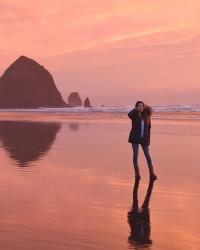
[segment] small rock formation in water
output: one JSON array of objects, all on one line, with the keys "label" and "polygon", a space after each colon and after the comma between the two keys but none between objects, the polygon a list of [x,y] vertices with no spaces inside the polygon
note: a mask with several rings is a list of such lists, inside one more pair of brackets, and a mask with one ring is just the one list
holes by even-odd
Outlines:
[{"label": "small rock formation in water", "polygon": [[63,99],[55,84],[52,76],[44,66],[40,65],[35,61],[25,56],[21,56],[16,60],[7,68],[3,74],[0,79],[0,108],[27,108],[50,107],[71,107]]},{"label": "small rock formation in water", "polygon": [[68,104],[74,107],[77,107],[82,106],[82,101],[80,97],[78,92],[71,92],[69,96],[68,97]]},{"label": "small rock formation in water", "polygon": [[84,102],[84,107],[92,107],[92,106],[88,97],[87,96]]}]

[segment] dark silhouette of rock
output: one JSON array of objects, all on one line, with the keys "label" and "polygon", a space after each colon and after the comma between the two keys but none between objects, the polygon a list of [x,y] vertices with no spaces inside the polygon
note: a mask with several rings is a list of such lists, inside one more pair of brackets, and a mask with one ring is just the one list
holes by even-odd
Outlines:
[{"label": "dark silhouette of rock", "polygon": [[25,56],[21,56],[11,64],[0,78],[0,108],[27,108],[50,107],[70,107],[63,99],[55,84],[52,76],[45,67],[39,64],[35,61]]},{"label": "dark silhouette of rock", "polygon": [[68,104],[74,107],[82,106],[82,101],[80,97],[78,92],[71,92],[69,96],[68,97]]},{"label": "dark silhouette of rock", "polygon": [[84,102],[84,107],[92,107],[92,104],[91,106],[90,101],[88,97],[87,96]]},{"label": "dark silhouette of rock", "polygon": [[29,166],[29,163],[36,161],[43,157],[49,151],[55,140],[57,134],[61,128],[61,123],[49,123],[41,122],[19,121],[0,121],[0,141],[2,146],[5,150],[10,158],[14,159],[17,163],[17,165],[21,167],[25,167]]}]

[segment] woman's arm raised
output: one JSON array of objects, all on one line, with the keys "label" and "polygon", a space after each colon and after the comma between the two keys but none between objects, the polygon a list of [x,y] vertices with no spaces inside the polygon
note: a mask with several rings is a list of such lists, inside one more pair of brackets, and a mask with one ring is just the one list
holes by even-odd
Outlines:
[{"label": "woman's arm raised", "polygon": [[131,119],[133,119],[135,115],[135,109],[131,110],[128,114],[128,117]]}]

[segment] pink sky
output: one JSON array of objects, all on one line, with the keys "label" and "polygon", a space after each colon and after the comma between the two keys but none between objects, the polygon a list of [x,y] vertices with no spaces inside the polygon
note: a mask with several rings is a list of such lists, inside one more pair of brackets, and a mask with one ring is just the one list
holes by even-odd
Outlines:
[{"label": "pink sky", "polygon": [[175,1],[167,0],[86,0],[61,1],[47,0],[40,1],[14,0],[0,0],[0,75],[15,60],[21,55],[32,58],[47,68],[53,75],[55,82],[63,97],[66,101],[70,91],[78,91],[83,100],[88,95],[93,105],[107,104],[112,105],[127,105],[135,103],[138,98],[150,104],[177,104],[186,103],[199,104],[200,94],[200,10],[200,2],[196,0],[179,0]]}]

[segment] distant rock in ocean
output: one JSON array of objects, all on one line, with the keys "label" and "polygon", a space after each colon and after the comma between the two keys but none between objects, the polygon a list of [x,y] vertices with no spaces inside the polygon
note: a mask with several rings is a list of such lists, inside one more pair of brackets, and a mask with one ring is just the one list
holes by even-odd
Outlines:
[{"label": "distant rock in ocean", "polygon": [[0,108],[27,108],[50,107],[70,107],[63,99],[55,84],[52,76],[44,66],[40,65],[35,61],[25,56],[21,56],[9,66],[0,79]]},{"label": "distant rock in ocean", "polygon": [[80,97],[78,92],[71,92],[69,96],[68,97],[68,104],[74,107],[82,106],[82,101]]},{"label": "distant rock in ocean", "polygon": [[92,104],[91,106],[90,101],[88,97],[87,96],[84,102],[84,107],[92,107]]}]

